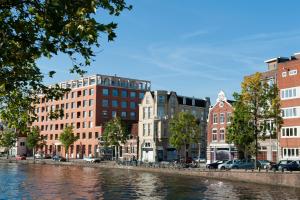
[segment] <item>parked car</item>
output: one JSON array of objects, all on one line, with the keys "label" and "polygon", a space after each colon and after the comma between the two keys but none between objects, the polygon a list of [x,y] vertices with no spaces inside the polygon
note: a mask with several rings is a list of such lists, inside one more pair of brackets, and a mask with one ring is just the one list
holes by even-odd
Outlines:
[{"label": "parked car", "polygon": [[254,169],[255,165],[254,167],[254,161],[248,160],[241,160],[236,162],[235,162],[227,167],[230,169]]},{"label": "parked car", "polygon": [[239,162],[239,160],[229,160],[224,163],[219,165],[218,164],[218,169],[225,170],[225,169],[229,169],[232,167],[230,166],[237,162]]},{"label": "parked car", "polygon": [[267,160],[258,160],[258,166],[262,169],[270,169],[272,164],[276,164],[275,163]]},{"label": "parked car", "polygon": [[16,160],[26,160],[26,156],[22,155],[24,156],[18,155],[16,155]]},{"label": "parked car", "polygon": [[61,156],[55,155],[55,157],[54,155],[52,159],[55,161],[64,162],[67,161],[65,160],[67,159]]},{"label": "parked car", "polygon": [[47,154],[45,154],[44,159],[51,159],[52,158],[51,155]]},{"label": "parked car", "polygon": [[300,161],[298,160],[294,160],[296,161],[292,161],[287,164],[278,166],[278,170],[287,171],[299,171],[300,169]]},{"label": "parked car", "polygon": [[83,160],[90,163],[100,163],[100,158],[87,157],[86,156]]},{"label": "parked car", "polygon": [[282,160],[280,161],[276,164],[272,164],[270,168],[270,170],[278,170],[280,165],[280,167],[281,167],[293,161],[291,160]]},{"label": "parked car", "polygon": [[218,166],[221,164],[225,163],[227,160],[218,160],[214,162],[206,165],[206,168],[211,169],[218,169]]}]

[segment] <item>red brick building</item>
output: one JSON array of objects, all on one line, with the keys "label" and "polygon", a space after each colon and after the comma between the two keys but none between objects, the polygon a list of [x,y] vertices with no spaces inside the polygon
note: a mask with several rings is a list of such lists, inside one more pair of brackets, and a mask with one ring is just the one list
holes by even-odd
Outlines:
[{"label": "red brick building", "polygon": [[217,160],[228,160],[232,159],[237,158],[237,151],[233,144],[228,144],[226,141],[226,128],[231,122],[231,118],[233,111],[232,105],[233,101],[227,100],[225,94],[222,90],[218,95],[217,101],[216,101],[215,105],[210,108],[208,117],[207,132],[207,162],[209,163],[213,162]]},{"label": "red brick building", "polygon": [[279,135],[280,155],[280,159],[300,159],[300,153],[299,155],[300,147],[300,54],[296,53],[290,58],[281,59],[279,58],[274,59],[267,64],[272,64],[277,66],[278,70],[278,87],[280,90],[281,105],[283,121],[284,121]]},{"label": "red brick building", "polygon": [[[64,88],[71,88],[70,92],[66,94],[59,100],[47,100],[41,96],[40,102],[36,107],[37,119],[32,126],[38,126],[41,131],[41,135],[45,138],[46,144],[43,150],[45,154],[51,154],[66,155],[58,138],[66,125],[72,125],[75,134],[80,138],[75,144],[70,147],[70,158],[79,158],[85,156],[94,156],[99,150],[99,144],[98,139],[100,138],[104,124],[113,117],[118,116],[130,126],[138,121],[138,106],[146,91],[150,90],[151,83],[148,81],[125,78],[115,76],[97,75],[87,77],[76,80],[71,80],[58,84]],[[64,110],[64,116],[56,120],[50,120],[48,115],[50,110],[60,109]]]}]

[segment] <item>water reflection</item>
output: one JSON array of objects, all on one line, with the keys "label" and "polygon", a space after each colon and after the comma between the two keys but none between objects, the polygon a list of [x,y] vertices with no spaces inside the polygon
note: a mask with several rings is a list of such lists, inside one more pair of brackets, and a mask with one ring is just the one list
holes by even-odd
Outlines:
[{"label": "water reflection", "polygon": [[84,167],[63,166],[35,165],[2,164],[0,167],[0,199],[145,199],[149,200],[168,199],[230,199],[234,200],[239,199],[298,199],[300,196],[300,190],[288,188],[284,188],[244,183],[213,180],[197,177],[191,177],[168,175],[157,173],[136,172],[128,170],[108,169],[100,169]]}]

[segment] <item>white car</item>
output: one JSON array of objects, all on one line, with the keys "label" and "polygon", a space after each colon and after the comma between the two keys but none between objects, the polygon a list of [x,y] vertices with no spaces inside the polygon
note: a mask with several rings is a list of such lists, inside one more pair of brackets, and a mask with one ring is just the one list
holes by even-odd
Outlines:
[{"label": "white car", "polygon": [[99,158],[85,157],[83,160],[90,163],[99,163],[100,162],[100,158]]},{"label": "white car", "polygon": [[37,159],[41,159],[44,158],[44,155],[39,153],[37,153],[33,156]]},{"label": "white car", "polygon": [[222,170],[229,169],[232,167],[230,166],[237,162],[239,162],[239,160],[228,160],[230,161],[226,161],[225,163],[218,165],[218,169]]}]

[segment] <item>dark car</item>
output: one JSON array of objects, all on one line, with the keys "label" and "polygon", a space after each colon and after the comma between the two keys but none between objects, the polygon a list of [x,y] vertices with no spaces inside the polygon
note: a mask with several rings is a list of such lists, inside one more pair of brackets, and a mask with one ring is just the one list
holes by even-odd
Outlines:
[{"label": "dark car", "polygon": [[206,165],[206,168],[211,169],[218,169],[218,165],[225,163],[227,160],[218,160],[214,162]]},{"label": "dark car", "polygon": [[273,164],[270,166],[270,170],[278,170],[280,166],[280,168],[281,168],[291,162],[293,161],[291,160],[283,160],[279,161],[277,164]]},{"label": "dark car", "polygon": [[[254,167],[254,161],[250,160],[241,160],[237,162],[236,162],[229,166],[229,169],[254,169],[255,165]],[[257,163],[258,165],[259,167],[259,163]]]},{"label": "dark car", "polygon": [[300,169],[300,161],[298,160],[294,161],[292,161],[287,164],[279,166],[278,169],[278,170],[283,171],[299,171]]},{"label": "dark car", "polygon": [[64,162],[67,161],[65,160],[67,159],[61,156],[55,155],[55,157],[54,155],[52,159],[55,161]]}]

